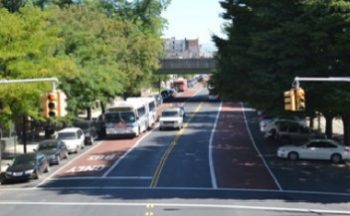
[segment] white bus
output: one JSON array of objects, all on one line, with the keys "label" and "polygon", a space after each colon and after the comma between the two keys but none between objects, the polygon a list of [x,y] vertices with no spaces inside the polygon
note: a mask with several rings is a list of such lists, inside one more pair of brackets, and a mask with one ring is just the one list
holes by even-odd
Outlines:
[{"label": "white bus", "polygon": [[106,136],[109,137],[127,136],[128,135],[134,136],[134,137],[139,135],[143,132],[147,130],[148,125],[147,124],[147,120],[146,109],[145,104],[139,101],[121,101],[108,108],[105,114],[105,128]]},{"label": "white bus", "polygon": [[135,102],[137,101],[142,102],[145,104],[146,110],[147,120],[147,124],[149,129],[152,128],[155,123],[157,119],[157,112],[156,105],[156,101],[154,97],[130,97],[126,100],[130,102]]}]

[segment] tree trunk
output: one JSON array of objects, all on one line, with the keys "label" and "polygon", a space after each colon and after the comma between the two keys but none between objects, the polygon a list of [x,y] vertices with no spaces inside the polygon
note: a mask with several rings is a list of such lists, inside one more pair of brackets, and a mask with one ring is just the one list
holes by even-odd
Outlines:
[{"label": "tree trunk", "polygon": [[343,141],[344,145],[350,146],[350,113],[345,113],[347,114],[343,114],[342,117],[344,131],[343,136]]},{"label": "tree trunk", "polygon": [[105,112],[105,106],[103,102],[100,102],[101,110],[102,114],[106,113]]},{"label": "tree trunk", "polygon": [[90,120],[91,120],[92,116],[92,111],[91,107],[89,107],[86,109],[87,113],[87,119]]},{"label": "tree trunk", "polygon": [[27,151],[27,117],[24,115],[22,118],[22,138],[23,150],[26,155]]},{"label": "tree trunk", "polygon": [[329,114],[325,114],[324,116],[326,121],[326,128],[325,133],[327,138],[332,138],[333,134],[333,120],[334,116]]}]

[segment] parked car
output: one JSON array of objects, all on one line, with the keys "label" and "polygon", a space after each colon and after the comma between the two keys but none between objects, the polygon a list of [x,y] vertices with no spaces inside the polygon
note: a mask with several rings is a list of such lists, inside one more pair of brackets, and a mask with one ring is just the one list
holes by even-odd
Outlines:
[{"label": "parked car", "polygon": [[48,160],[50,165],[57,164],[59,164],[62,159],[66,159],[68,156],[68,150],[65,144],[60,140],[56,140],[52,139],[54,140],[46,140],[39,143],[36,151],[43,154],[47,157]]},{"label": "parked car", "polygon": [[280,122],[286,122],[297,123],[303,126],[303,127],[307,127],[305,118],[300,118],[296,116],[288,117],[274,117],[267,115],[263,115],[265,116],[261,116],[260,119],[259,125],[260,127],[260,131],[265,133],[270,131]]},{"label": "parked car", "polygon": [[39,152],[34,153],[26,154],[16,156],[10,164],[5,173],[5,183],[22,180],[39,179],[40,175],[45,172],[49,172],[49,163],[45,155]]},{"label": "parked car", "polygon": [[66,128],[62,130],[58,131],[57,138],[57,139],[62,140],[67,147],[69,153],[78,153],[79,150],[85,147],[85,137],[83,131],[79,128],[71,127],[73,128]]},{"label": "parked car", "polygon": [[287,158],[291,160],[304,159],[329,160],[335,163],[339,163],[343,160],[350,160],[350,149],[339,143],[335,141],[327,139],[314,139],[316,140],[311,140],[305,144],[301,146],[285,146],[278,148],[277,155],[281,158]]},{"label": "parked car", "polygon": [[267,129],[267,131],[264,136],[266,138],[271,138],[276,140],[283,141],[282,140],[290,142],[293,141],[305,141],[311,139],[309,138],[314,138],[318,137],[321,138],[323,137],[319,135],[312,131],[310,128],[306,127],[295,121],[285,120],[278,120],[271,123],[271,127]]},{"label": "parked car", "polygon": [[161,130],[167,128],[175,128],[179,129],[183,127],[184,117],[184,109],[181,108],[181,107],[178,107],[174,108],[169,108],[165,110],[162,112],[159,120],[160,124],[159,129]]},{"label": "parked car", "polygon": [[267,116],[261,116],[260,119],[259,123],[260,129],[260,131],[264,133],[269,131],[270,128],[270,131],[275,121],[275,117],[270,116],[266,115]]},{"label": "parked car", "polygon": [[94,144],[95,140],[98,139],[98,131],[96,121],[80,119],[76,119],[73,123],[73,126],[79,128],[83,130],[85,138],[84,140],[84,144],[86,145],[90,145]]}]

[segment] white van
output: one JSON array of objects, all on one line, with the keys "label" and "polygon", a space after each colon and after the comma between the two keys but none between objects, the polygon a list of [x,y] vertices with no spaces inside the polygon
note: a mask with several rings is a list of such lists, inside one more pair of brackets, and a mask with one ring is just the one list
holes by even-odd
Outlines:
[{"label": "white van", "polygon": [[142,102],[144,103],[146,108],[147,122],[147,126],[149,129],[152,128],[155,123],[157,119],[157,112],[156,105],[157,103],[154,97],[129,97],[128,99],[127,97],[127,101],[132,102]]},{"label": "white van", "polygon": [[83,148],[84,148],[85,144],[84,145],[85,137],[83,132],[80,128],[76,128],[72,127],[73,128],[65,128],[57,132],[57,139],[61,140],[65,144],[67,148],[69,153],[78,153],[79,150]]}]

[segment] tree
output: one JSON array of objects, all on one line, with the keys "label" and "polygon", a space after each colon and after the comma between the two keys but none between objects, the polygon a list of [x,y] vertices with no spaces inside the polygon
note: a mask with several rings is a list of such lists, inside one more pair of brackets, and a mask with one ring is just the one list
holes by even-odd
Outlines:
[{"label": "tree", "polygon": [[[348,54],[345,50],[349,48],[349,34],[347,30],[349,24],[349,2],[341,0],[301,0],[297,1],[284,0],[259,1],[255,0],[237,1],[227,0],[222,2],[223,7],[226,11],[222,17],[232,22],[227,24],[226,31],[229,39],[214,38],[219,50],[217,57],[219,64],[218,71],[214,76],[214,82],[217,89],[223,96],[246,101],[260,109],[267,110],[277,113],[283,113],[282,92],[290,87],[291,82],[295,76],[348,76],[349,72]],[[346,114],[349,107],[349,88],[339,84],[307,84],[302,84],[306,90],[307,98],[307,112],[311,115],[317,110],[327,115],[329,122],[334,116]],[[328,134],[332,131],[328,128]],[[233,90],[231,86],[236,86]]]}]

